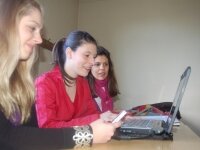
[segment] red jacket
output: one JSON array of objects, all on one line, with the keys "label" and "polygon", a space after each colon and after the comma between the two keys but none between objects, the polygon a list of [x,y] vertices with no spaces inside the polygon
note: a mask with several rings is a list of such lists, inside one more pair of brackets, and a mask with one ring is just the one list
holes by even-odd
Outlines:
[{"label": "red jacket", "polygon": [[53,127],[56,128],[73,126],[80,125],[85,125],[90,123],[99,118],[99,113],[94,102],[92,98],[87,80],[83,77],[79,76],[76,80],[76,93],[74,102],[71,101],[65,89],[65,85],[59,68],[60,67],[56,66],[51,71],[44,74],[37,78],[35,82],[36,90],[36,109],[39,127],[49,128]]}]

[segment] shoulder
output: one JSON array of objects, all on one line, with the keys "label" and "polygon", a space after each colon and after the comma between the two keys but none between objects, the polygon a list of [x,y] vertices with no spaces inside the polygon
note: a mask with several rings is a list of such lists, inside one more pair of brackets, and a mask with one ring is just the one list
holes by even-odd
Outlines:
[{"label": "shoulder", "polygon": [[8,120],[2,110],[0,108],[0,134],[1,132],[0,136],[1,138],[1,134],[2,134],[7,131],[5,129],[9,128],[11,125],[10,121]]},{"label": "shoulder", "polygon": [[62,80],[62,76],[58,67],[57,66],[55,67],[51,70],[42,74],[35,79],[35,84],[37,84],[35,85],[44,83],[59,82],[57,81]]},{"label": "shoulder", "polygon": [[5,115],[4,114],[1,110],[0,108],[0,120],[6,119]]}]

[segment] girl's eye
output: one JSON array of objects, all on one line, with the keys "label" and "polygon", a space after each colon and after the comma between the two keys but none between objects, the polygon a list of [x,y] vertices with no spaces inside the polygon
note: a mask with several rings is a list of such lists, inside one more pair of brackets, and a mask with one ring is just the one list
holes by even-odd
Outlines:
[{"label": "girl's eye", "polygon": [[98,67],[102,64],[99,63],[95,63],[94,66]]},{"label": "girl's eye", "polygon": [[96,67],[100,67],[102,65],[104,67],[106,67],[110,64],[106,63],[95,63],[94,66]]},{"label": "girl's eye", "polygon": [[36,27],[30,26],[29,27],[30,31],[32,31],[32,32],[36,30]]}]

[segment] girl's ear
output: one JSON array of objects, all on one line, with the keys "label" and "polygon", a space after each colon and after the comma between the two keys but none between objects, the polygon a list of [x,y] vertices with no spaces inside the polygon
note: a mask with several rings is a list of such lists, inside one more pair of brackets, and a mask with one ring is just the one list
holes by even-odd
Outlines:
[{"label": "girl's ear", "polygon": [[72,57],[72,54],[73,52],[71,48],[69,47],[67,47],[65,53],[66,53],[66,57],[69,59],[73,58]]}]

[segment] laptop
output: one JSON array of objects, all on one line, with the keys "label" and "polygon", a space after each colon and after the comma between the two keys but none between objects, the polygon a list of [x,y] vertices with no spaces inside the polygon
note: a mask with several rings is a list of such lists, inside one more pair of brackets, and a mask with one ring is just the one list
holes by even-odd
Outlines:
[{"label": "laptop", "polygon": [[[134,117],[130,119],[125,120],[121,127],[117,129],[113,137],[115,139],[121,140],[126,139],[124,140],[131,139],[145,139],[149,138],[154,139],[162,139],[173,140],[173,135],[172,131],[173,125],[176,119],[176,116],[178,112],[182,99],[191,71],[191,67],[189,65],[185,70],[183,74],[181,76],[180,80],[171,108],[170,112],[167,118],[166,121],[161,120],[157,119],[153,119],[150,117],[149,119],[144,117]],[[172,110],[173,113],[171,113]]]}]

